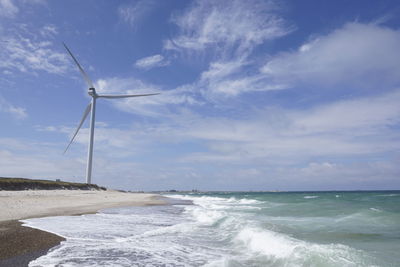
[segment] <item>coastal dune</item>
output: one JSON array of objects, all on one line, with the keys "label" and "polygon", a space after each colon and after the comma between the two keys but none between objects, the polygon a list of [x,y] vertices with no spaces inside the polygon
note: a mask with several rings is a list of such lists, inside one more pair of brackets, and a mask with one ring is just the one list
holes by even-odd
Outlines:
[{"label": "coastal dune", "polygon": [[46,253],[50,248],[59,244],[64,238],[56,235],[28,227],[21,226],[19,220],[38,217],[70,215],[76,215],[94,213],[102,209],[117,207],[130,206],[160,205],[165,203],[158,195],[152,194],[122,192],[112,190],[26,190],[22,191],[0,191],[0,266],[27,266],[30,261]]}]

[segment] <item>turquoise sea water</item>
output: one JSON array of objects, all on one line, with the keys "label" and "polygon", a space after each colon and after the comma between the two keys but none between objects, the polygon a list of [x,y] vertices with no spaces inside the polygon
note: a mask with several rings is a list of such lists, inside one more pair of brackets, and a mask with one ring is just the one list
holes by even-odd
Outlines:
[{"label": "turquoise sea water", "polygon": [[176,199],[171,206],[133,207],[105,210],[100,213],[80,216],[51,217],[25,220],[26,225],[63,235],[67,240],[48,254],[30,263],[30,266],[400,266],[400,191],[379,191],[377,192],[323,192],[257,193],[253,192],[176,194],[167,196]]}]

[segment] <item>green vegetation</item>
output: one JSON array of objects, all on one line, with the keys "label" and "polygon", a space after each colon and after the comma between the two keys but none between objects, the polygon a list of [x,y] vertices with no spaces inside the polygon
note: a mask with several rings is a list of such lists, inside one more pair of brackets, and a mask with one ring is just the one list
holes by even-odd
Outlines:
[{"label": "green vegetation", "polygon": [[14,191],[21,190],[53,190],[57,189],[76,190],[106,190],[106,188],[93,184],[77,183],[73,183],[61,181],[43,180],[30,179],[20,178],[6,178],[0,177],[0,190],[10,190]]}]

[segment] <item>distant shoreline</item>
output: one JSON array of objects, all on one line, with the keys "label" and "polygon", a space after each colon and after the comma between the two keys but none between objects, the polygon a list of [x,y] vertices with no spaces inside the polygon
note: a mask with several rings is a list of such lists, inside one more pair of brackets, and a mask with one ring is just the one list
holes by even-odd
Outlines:
[{"label": "distant shoreline", "polygon": [[164,205],[169,203],[161,198],[163,197],[155,194],[129,193],[109,190],[25,190],[23,191],[0,191],[0,266],[24,266],[32,260],[42,255],[46,254],[49,249],[60,244],[65,239],[57,235],[32,228],[23,226],[19,220],[50,216],[68,216],[95,213],[102,209],[117,207],[130,206]]},{"label": "distant shoreline", "polygon": [[31,190],[56,190],[60,189],[73,190],[106,190],[106,188],[99,186],[95,184],[77,183],[62,181],[59,179],[55,180],[34,179],[20,178],[4,177],[0,177],[0,190],[12,191]]}]

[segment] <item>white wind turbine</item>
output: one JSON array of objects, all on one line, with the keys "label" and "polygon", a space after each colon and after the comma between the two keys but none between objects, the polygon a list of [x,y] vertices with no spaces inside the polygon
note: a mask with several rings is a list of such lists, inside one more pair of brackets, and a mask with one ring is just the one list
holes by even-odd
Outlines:
[{"label": "white wind turbine", "polygon": [[68,149],[76,136],[89,113],[91,113],[90,122],[90,128],[89,141],[87,162],[86,179],[86,184],[91,184],[92,165],[93,149],[94,136],[95,120],[95,114],[96,102],[97,98],[116,99],[123,98],[138,97],[145,96],[158,95],[159,93],[146,94],[126,95],[101,95],[97,94],[93,84],[89,77],[85,72],[77,60],[64,42],[63,44],[65,48],[79,69],[84,79],[89,87],[88,94],[92,97],[91,101],[84,112],[83,116],[74,134],[64,152],[64,155]]}]

